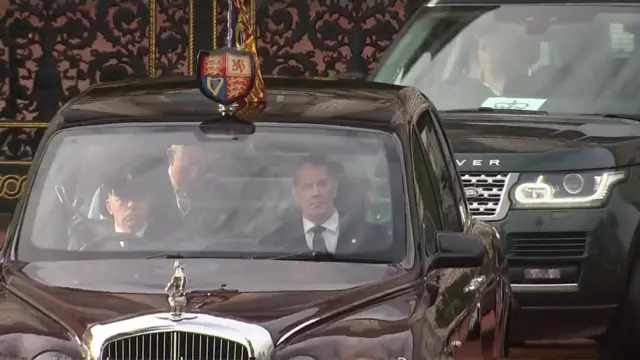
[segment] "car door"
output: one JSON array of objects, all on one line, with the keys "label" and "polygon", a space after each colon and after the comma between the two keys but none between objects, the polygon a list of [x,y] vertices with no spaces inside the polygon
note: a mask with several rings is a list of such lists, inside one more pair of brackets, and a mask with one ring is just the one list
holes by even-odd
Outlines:
[{"label": "car door", "polygon": [[[482,353],[480,316],[481,312],[480,304],[483,288],[483,281],[482,268],[469,268],[465,269],[453,269],[443,271],[441,280],[449,301],[449,309],[453,320],[449,329],[448,350],[454,359],[478,356]],[[433,112],[428,109],[420,116],[418,123],[422,145],[436,172],[439,185],[440,197],[443,198],[444,226],[448,231],[470,232],[472,223],[468,215],[466,201],[463,194],[462,186],[455,167],[449,166],[456,163],[449,162],[447,156],[451,157],[449,146],[438,135],[435,126],[438,120]]]},{"label": "car door", "polygon": [[[442,219],[439,217],[440,199],[434,194],[431,168],[423,150],[418,132],[411,128],[411,149],[416,191],[417,219],[419,230],[423,235],[424,241],[423,249],[425,257],[434,255],[437,250],[435,239],[437,229],[441,228]],[[441,286],[441,279],[442,270],[429,271],[425,269],[429,273],[425,273],[425,301],[428,305],[424,313],[424,319],[422,331],[423,335],[420,344],[420,352],[429,357],[438,358],[448,346],[446,343],[448,330],[453,319],[446,293]]]},{"label": "car door", "polygon": [[[502,327],[505,322],[507,314],[503,297],[503,288],[508,285],[503,283],[503,277],[500,275],[502,262],[497,253],[499,247],[495,245],[491,247],[487,247],[488,255],[487,259],[481,269],[480,275],[483,279],[478,306],[479,316],[477,323],[482,347],[483,359],[496,359],[503,350],[503,340],[504,336]],[[493,227],[481,221],[478,221],[473,223],[473,233],[482,238],[485,243],[497,242],[497,233]]]},{"label": "car door", "polygon": [[435,134],[441,146],[454,186],[455,196],[460,205],[461,212],[468,215],[462,217],[463,226],[482,239],[487,250],[487,261],[476,273],[473,279],[474,286],[478,285],[478,302],[476,306],[476,313],[471,324],[473,337],[479,335],[484,359],[495,359],[503,348],[501,326],[505,312],[503,308],[502,290],[504,285],[500,274],[501,261],[498,253],[499,249],[498,236],[493,227],[480,221],[470,221],[469,213],[460,176],[455,165],[455,159],[451,148],[441,124],[440,118],[434,109],[429,109],[434,120],[433,125]]}]

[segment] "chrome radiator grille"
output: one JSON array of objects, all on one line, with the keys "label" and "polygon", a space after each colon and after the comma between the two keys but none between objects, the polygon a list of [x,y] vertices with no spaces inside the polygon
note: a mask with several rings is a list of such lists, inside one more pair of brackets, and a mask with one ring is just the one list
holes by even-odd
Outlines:
[{"label": "chrome radiator grille", "polygon": [[171,331],[136,335],[106,343],[102,350],[101,360],[229,360],[249,360],[248,349],[242,344],[218,337],[204,335],[178,331]]},{"label": "chrome radiator grille", "polygon": [[466,191],[469,188],[475,188],[477,195],[469,196],[469,192],[466,192],[469,209],[473,216],[490,220],[500,217],[500,211],[502,206],[509,206],[503,201],[507,195],[509,175],[508,173],[480,173],[462,172],[461,178]]}]

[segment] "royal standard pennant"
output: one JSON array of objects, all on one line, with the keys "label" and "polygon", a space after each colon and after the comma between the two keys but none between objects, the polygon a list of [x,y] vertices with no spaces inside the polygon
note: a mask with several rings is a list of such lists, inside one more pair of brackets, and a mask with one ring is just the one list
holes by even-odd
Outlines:
[{"label": "royal standard pennant", "polygon": [[255,83],[256,73],[256,65],[254,56],[251,52],[235,49],[230,47],[226,47],[218,50],[208,51],[199,51],[197,59],[197,76],[200,90],[205,96],[213,101],[222,105],[227,106],[234,104],[246,98],[252,91]]},{"label": "royal standard pennant", "polygon": [[256,69],[255,82],[252,90],[248,96],[239,102],[239,108],[236,113],[244,118],[253,118],[258,116],[266,109],[266,89],[263,77],[261,71],[259,58],[257,52],[256,36],[257,32],[256,21],[256,0],[229,0],[229,10],[232,16],[230,16],[231,21],[230,26],[233,41],[232,45],[239,49],[247,51],[252,54],[257,65]]}]

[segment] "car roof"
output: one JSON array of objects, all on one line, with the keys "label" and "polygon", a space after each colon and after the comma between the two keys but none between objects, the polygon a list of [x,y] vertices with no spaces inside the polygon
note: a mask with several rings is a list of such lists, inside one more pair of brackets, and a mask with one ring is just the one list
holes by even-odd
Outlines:
[{"label": "car roof", "polygon": [[[401,106],[397,100],[400,91],[406,87],[354,79],[337,79],[265,77],[265,85],[268,97],[267,108],[255,122],[302,122],[313,117],[313,122],[347,120],[351,122],[389,124]],[[65,127],[78,126],[89,123],[146,122],[175,121],[179,118],[193,117],[195,121],[204,117],[219,115],[217,104],[206,98],[199,90],[195,77],[170,77],[157,79],[143,79],[101,84],[92,86],[64,107],[59,114]]]},{"label": "car roof", "polygon": [[472,5],[485,6],[510,5],[615,5],[636,6],[640,5],[640,0],[618,0],[609,2],[601,0],[542,0],[544,1],[536,0],[433,0],[429,1],[425,1],[423,6],[457,5],[474,6]]}]

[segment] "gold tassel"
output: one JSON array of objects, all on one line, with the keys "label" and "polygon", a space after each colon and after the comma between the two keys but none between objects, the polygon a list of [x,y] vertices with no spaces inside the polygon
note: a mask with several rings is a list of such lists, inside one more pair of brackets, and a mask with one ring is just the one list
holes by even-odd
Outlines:
[{"label": "gold tassel", "polygon": [[[251,53],[254,59],[256,65],[254,86],[248,97],[242,100],[236,114],[243,118],[251,118],[260,115],[266,107],[266,90],[261,70],[260,61],[257,52],[257,43],[256,36],[257,32],[256,21],[256,7],[255,0],[234,0],[233,3],[238,12],[238,18],[236,28],[236,34],[235,43],[237,49],[246,51]],[[247,9],[247,1],[249,2],[249,8]]]},{"label": "gold tassel", "polygon": [[219,29],[218,24],[218,17],[217,19],[218,11],[218,5],[217,0],[212,0],[212,40],[213,46],[212,50],[216,50],[218,46],[217,45],[218,33]]}]

